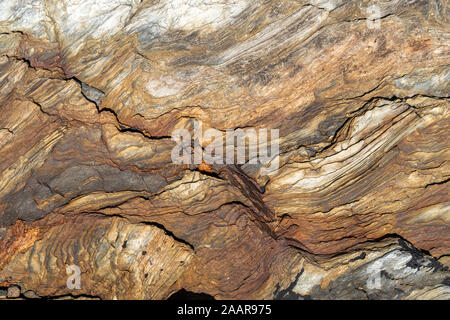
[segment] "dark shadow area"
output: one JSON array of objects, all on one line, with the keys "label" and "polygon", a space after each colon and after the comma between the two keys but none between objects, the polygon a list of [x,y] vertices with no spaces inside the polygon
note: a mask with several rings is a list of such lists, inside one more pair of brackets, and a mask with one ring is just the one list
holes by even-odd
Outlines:
[{"label": "dark shadow area", "polygon": [[169,300],[216,300],[211,295],[204,293],[197,293],[185,290],[186,289],[182,289],[177,292],[171,295],[168,299]]}]

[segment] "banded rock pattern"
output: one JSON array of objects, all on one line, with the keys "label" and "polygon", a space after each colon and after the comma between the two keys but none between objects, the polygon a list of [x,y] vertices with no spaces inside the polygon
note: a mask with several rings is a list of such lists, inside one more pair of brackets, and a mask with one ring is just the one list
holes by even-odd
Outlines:
[{"label": "banded rock pattern", "polygon": [[[208,294],[218,299],[341,298],[449,299],[449,293],[449,126],[450,19],[448,2],[436,0],[353,1],[349,0],[312,1],[292,0],[270,1],[70,0],[5,0],[0,3],[0,289],[20,287],[22,297],[130,299],[164,299],[181,289]],[[170,137],[175,129],[192,129],[196,120],[225,134],[229,128],[279,129],[279,153],[271,156],[280,166],[266,175],[261,164],[178,165],[170,158],[175,144]],[[75,264],[81,269],[81,289],[68,289],[66,268]],[[378,18],[367,17],[372,4],[382,12]]]}]

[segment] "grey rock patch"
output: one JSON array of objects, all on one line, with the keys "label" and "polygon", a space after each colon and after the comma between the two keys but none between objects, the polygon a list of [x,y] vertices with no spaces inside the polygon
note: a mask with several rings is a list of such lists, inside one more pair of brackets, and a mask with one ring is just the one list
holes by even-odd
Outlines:
[{"label": "grey rock patch", "polygon": [[[367,249],[338,257],[332,265],[323,265],[312,263],[313,267],[305,268],[298,274],[296,279],[287,289],[275,292],[274,299],[281,299],[302,300],[306,298],[321,300],[345,300],[349,299],[363,300],[408,299],[444,299],[449,296],[450,288],[450,270],[434,258],[412,246],[403,239],[398,239],[390,244],[388,240],[386,247],[377,249],[369,253]],[[349,269],[342,274],[338,268],[343,265],[348,265]],[[322,280],[330,276],[333,279],[329,282],[324,284]],[[333,278],[334,273],[339,275]]]},{"label": "grey rock patch", "polygon": [[96,88],[90,86],[82,82],[81,85],[81,89],[83,94],[89,101],[93,102],[98,106],[100,106],[102,100],[105,95],[103,92]]}]

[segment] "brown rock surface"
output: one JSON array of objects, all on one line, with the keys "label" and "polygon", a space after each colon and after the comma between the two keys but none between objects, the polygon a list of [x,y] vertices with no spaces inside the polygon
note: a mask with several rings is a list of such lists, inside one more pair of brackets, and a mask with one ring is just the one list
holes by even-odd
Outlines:
[{"label": "brown rock surface", "polygon": [[[217,299],[386,299],[450,299],[448,260],[450,250],[449,175],[450,8],[447,1],[358,1],[344,0],[220,1],[50,0],[7,0],[0,2],[0,264],[0,289],[17,286],[30,297],[126,299],[165,299],[181,289],[209,294]],[[194,120],[201,121],[204,129],[213,128],[225,136],[227,129],[279,129],[279,152],[271,157],[275,168],[247,162],[243,164],[176,164],[172,159],[174,129],[194,129]],[[75,266],[79,268],[80,288],[67,285]],[[369,14],[374,5],[380,13],[374,17]],[[198,141],[206,149],[209,141]]]}]

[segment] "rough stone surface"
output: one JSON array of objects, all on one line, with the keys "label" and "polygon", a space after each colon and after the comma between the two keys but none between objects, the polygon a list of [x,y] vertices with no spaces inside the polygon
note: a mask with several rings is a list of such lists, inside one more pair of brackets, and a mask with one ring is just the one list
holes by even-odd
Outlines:
[{"label": "rough stone surface", "polygon": [[[332,0],[328,1],[168,0],[3,0],[0,9],[0,289],[10,291],[18,285],[28,296],[61,299],[164,299],[181,290],[207,294],[218,299],[450,299],[450,214],[449,180],[450,4],[440,0],[408,0],[380,1]],[[193,129],[194,119],[224,135],[229,128],[279,129],[279,151],[271,160],[280,164],[278,171],[253,163],[181,165],[173,162],[171,156],[175,143],[171,138],[175,129]],[[80,269],[80,287],[67,285],[74,275],[73,265]],[[377,18],[369,15],[374,5],[380,10]],[[209,142],[202,139],[199,143],[206,149]]]},{"label": "rough stone surface", "polygon": [[20,287],[13,285],[14,286],[10,286],[7,291],[7,297],[10,298],[16,298],[20,297],[21,291]]}]

